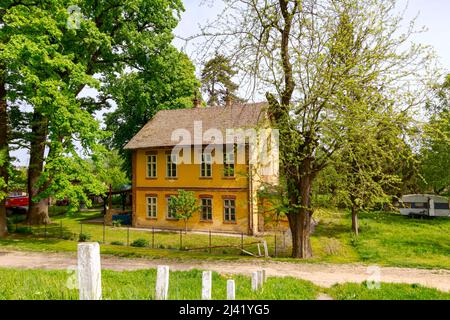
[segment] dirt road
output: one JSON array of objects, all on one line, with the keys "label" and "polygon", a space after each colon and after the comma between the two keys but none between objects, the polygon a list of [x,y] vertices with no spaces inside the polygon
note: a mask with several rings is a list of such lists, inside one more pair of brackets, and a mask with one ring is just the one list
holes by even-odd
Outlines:
[{"label": "dirt road", "polygon": [[[290,276],[310,281],[320,286],[328,287],[336,283],[357,282],[380,279],[381,282],[404,283],[416,283],[424,286],[437,288],[443,291],[450,291],[450,270],[434,270],[388,267],[375,268],[357,264],[323,264],[301,263],[289,263],[257,260],[235,261],[180,261],[156,259],[127,259],[102,255],[102,268],[119,271],[155,268],[158,265],[169,265],[172,270],[189,270],[194,268],[230,274],[236,273],[249,275],[258,268],[264,268],[268,276]],[[0,268],[65,269],[70,266],[77,266],[76,253],[45,253],[14,251],[0,251]]]}]

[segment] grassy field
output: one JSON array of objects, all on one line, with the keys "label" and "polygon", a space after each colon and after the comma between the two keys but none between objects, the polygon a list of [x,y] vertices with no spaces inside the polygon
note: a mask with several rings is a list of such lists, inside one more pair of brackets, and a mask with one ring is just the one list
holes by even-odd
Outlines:
[{"label": "grassy field", "polygon": [[[351,220],[347,212],[335,210],[321,209],[316,211],[314,217],[319,223],[312,237],[312,242],[314,257],[306,262],[347,263],[359,263],[409,267],[450,269],[450,218],[420,219],[411,219],[395,213],[377,212],[364,213],[360,215],[360,235],[357,239],[350,231]],[[148,231],[139,231],[131,229],[128,237],[126,228],[117,228],[107,227],[105,237],[106,243],[101,246],[102,253],[120,256],[185,259],[225,259],[229,260],[244,259],[250,257],[241,255],[238,248],[219,248],[208,251],[209,239],[208,234],[182,234],[182,248],[205,247],[201,250],[192,251],[180,250],[180,234],[175,232],[155,232],[152,250],[152,233]],[[0,247],[23,250],[42,251],[76,251],[76,240],[81,231],[80,221],[99,216],[99,212],[83,212],[74,216],[58,215],[52,217],[53,225],[47,227],[47,232],[57,237],[61,236],[61,222],[63,237],[73,239],[69,240],[44,238],[44,227],[34,228],[34,235],[14,234],[4,240],[0,240]],[[83,224],[82,232],[90,235],[93,241],[103,242],[103,229],[101,225],[91,225]],[[212,246],[231,245],[240,246],[242,238],[212,235]],[[305,262],[289,258],[290,244],[287,238],[285,251],[278,247],[276,260]],[[262,239],[245,236],[244,241],[245,249],[257,253],[256,245],[248,244]],[[137,239],[147,239],[150,248],[138,248],[125,246]],[[274,235],[265,236],[268,243],[270,256],[274,257]],[[122,243],[124,245],[110,245],[113,241]],[[278,235],[278,245],[284,241]]]},{"label": "grassy field", "polygon": [[[395,284],[388,284],[382,283],[380,289],[368,289],[366,284],[344,284],[336,285],[331,288],[320,288],[310,282],[288,277],[284,278],[269,277],[261,290],[255,292],[251,290],[251,282],[249,277],[233,275],[236,285],[236,299],[251,300],[307,300],[316,299],[319,293],[325,293],[338,300],[359,299],[369,300],[376,299],[386,300],[395,299],[413,299],[434,300],[439,299],[450,300],[450,293],[444,293],[434,289],[426,288],[417,285]],[[78,299],[78,291],[74,285],[75,275],[70,271],[24,270],[0,269],[0,300],[18,299],[47,300],[73,300]],[[147,270],[118,272],[102,270],[103,300],[145,300],[154,299],[154,293],[156,274],[155,269]],[[201,299],[201,271],[197,270],[190,271],[178,271],[170,273],[169,299],[180,300]],[[226,298],[226,281],[230,276],[213,273],[213,280],[212,297],[216,300],[222,300]]]}]

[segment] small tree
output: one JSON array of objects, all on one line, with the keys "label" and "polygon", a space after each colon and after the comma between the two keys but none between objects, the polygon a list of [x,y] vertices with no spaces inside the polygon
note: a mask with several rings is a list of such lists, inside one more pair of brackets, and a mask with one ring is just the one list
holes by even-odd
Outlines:
[{"label": "small tree", "polygon": [[192,217],[194,213],[198,212],[200,210],[200,206],[197,201],[195,197],[193,192],[187,191],[180,189],[177,196],[171,196],[169,205],[170,209],[174,211],[177,219],[183,219],[185,224],[185,233],[187,233],[187,221]]}]

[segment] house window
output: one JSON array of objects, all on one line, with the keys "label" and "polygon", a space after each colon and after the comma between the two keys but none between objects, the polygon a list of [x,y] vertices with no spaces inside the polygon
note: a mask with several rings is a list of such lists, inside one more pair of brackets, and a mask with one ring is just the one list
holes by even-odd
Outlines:
[{"label": "house window", "polygon": [[153,196],[149,196],[148,198],[147,196],[147,217],[152,218],[156,218],[157,216],[157,197]]},{"label": "house window", "polygon": [[236,216],[235,199],[224,199],[224,221],[227,222],[235,222],[236,220]]},{"label": "house window", "polygon": [[201,177],[211,177],[212,175],[212,157],[210,153],[204,154],[206,153],[202,153],[201,172]]},{"label": "house window", "polygon": [[151,178],[155,178],[157,175],[157,158],[156,154],[152,154],[147,156],[147,177]]},{"label": "house window", "polygon": [[171,196],[167,196],[166,199],[167,205],[167,209],[166,211],[168,220],[169,219],[176,219],[176,213],[174,209],[172,207],[171,209],[170,203],[172,200]]},{"label": "house window", "polygon": [[208,221],[212,221],[212,198],[202,198],[201,201],[201,220]]},{"label": "house window", "polygon": [[228,152],[224,153],[224,176],[227,177],[234,177],[235,168],[234,167],[234,152],[232,151],[233,152]]},{"label": "house window", "polygon": [[177,177],[177,164],[176,166],[177,160],[178,160],[176,155],[167,154],[166,157],[166,173],[167,177]]}]

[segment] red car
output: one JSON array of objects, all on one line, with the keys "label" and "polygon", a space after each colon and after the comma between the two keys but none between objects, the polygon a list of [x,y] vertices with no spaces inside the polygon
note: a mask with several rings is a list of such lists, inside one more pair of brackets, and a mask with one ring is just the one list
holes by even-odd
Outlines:
[{"label": "red car", "polygon": [[29,197],[27,196],[10,196],[6,198],[5,202],[5,206],[8,212],[21,212],[25,211],[25,213],[28,209],[29,203]]}]

